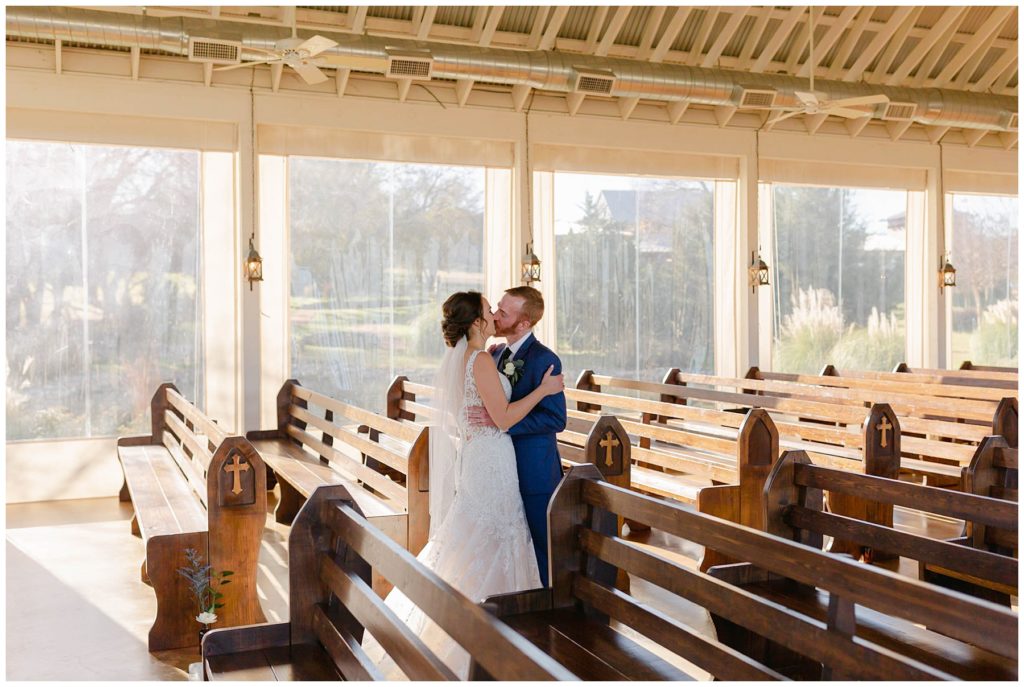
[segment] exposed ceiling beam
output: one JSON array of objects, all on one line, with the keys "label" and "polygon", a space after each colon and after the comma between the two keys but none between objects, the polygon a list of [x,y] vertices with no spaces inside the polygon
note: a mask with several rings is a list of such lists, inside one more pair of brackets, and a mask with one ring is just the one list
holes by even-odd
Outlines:
[{"label": "exposed ceiling beam", "polygon": [[938,21],[934,24],[931,32],[925,37],[921,38],[915,47],[896,69],[894,73],[887,78],[886,85],[895,85],[901,83],[948,31],[955,31],[955,26],[969,8],[965,7],[948,7]]},{"label": "exposed ceiling beam", "polygon": [[817,132],[823,123],[828,119],[828,115],[825,113],[818,113],[813,115],[809,115],[804,118],[804,123],[808,134],[813,135]]},{"label": "exposed ceiling beam", "polygon": [[702,68],[708,68],[714,66],[727,45],[734,35],[738,27],[746,15],[746,9],[738,7],[734,7],[730,16],[726,23],[701,63]]},{"label": "exposed ceiling beam", "polygon": [[416,33],[416,38],[419,40],[424,40],[429,36],[438,8],[437,6],[428,6],[425,9],[418,25]]},{"label": "exposed ceiling beam", "polygon": [[281,13],[280,24],[286,27],[291,28],[296,21],[297,16],[296,11],[297,10],[296,6],[281,6]]},{"label": "exposed ceiling beam", "polygon": [[974,84],[968,86],[968,90],[980,91],[984,91],[991,87],[992,85],[1004,71],[1017,62],[1018,56],[1016,50],[1005,50],[1003,54],[997,59],[985,74]]},{"label": "exposed ceiling beam", "polygon": [[999,137],[1004,149],[1009,150],[1018,142],[1018,132],[1014,131],[1009,131],[1007,132],[999,132]]},{"label": "exposed ceiling beam", "polygon": [[488,47],[491,43],[504,12],[505,6],[494,6],[491,9],[483,28],[479,42],[480,47]]},{"label": "exposed ceiling beam", "polygon": [[984,129],[973,129],[971,130],[963,130],[963,136],[969,148],[975,147],[980,141],[983,138],[990,132]]},{"label": "exposed ceiling beam", "polygon": [[970,80],[980,64],[986,57],[992,47],[992,44],[998,32],[994,32],[990,37],[974,54],[953,80],[952,84],[946,83],[944,84],[936,83],[936,87],[949,87],[959,90],[966,90]]},{"label": "exposed ceiling beam", "polygon": [[739,56],[740,65],[749,66],[749,63],[752,59],[753,52],[764,35],[770,15],[770,8],[759,8],[757,17]]},{"label": "exposed ceiling beam", "polygon": [[[362,33],[366,26],[368,6],[356,6],[354,10],[351,27],[351,31],[354,33]],[[353,8],[350,5],[350,12]]]},{"label": "exposed ceiling beam", "polygon": [[339,98],[344,96],[347,86],[348,81],[350,76],[351,70],[347,68],[338,68],[335,73],[336,91]]},{"label": "exposed ceiling beam", "polygon": [[550,6],[542,6],[537,8],[533,24],[526,44],[529,49],[534,50],[539,46],[546,20],[551,10]]},{"label": "exposed ceiling beam", "polygon": [[130,47],[131,75],[132,80],[138,80],[139,76],[141,53],[141,49],[138,45]]},{"label": "exposed ceiling beam", "polygon": [[845,126],[850,137],[855,138],[862,132],[871,121],[872,117],[870,116],[858,117],[860,118],[846,119]]},{"label": "exposed ceiling beam", "polygon": [[678,123],[687,109],[689,104],[688,101],[670,101],[667,108],[670,123],[674,125]]},{"label": "exposed ceiling beam", "polygon": [[888,43],[876,64],[870,80],[876,83],[880,83],[884,80],[903,46],[909,32],[913,28],[924,9],[924,6],[916,6]]},{"label": "exposed ceiling beam", "polygon": [[598,56],[606,56],[632,9],[630,6],[621,6],[617,8],[607,29],[600,40],[594,52]]},{"label": "exposed ceiling beam", "polygon": [[846,28],[853,20],[857,12],[867,8],[855,7],[844,7],[839,16],[827,30],[821,41],[815,41],[815,50],[814,61],[812,65],[809,58],[797,71],[797,76],[809,76],[811,68],[815,68],[836,43]]},{"label": "exposed ceiling beam", "polygon": [[559,6],[555,8],[547,27],[544,32],[538,48],[540,50],[549,50],[554,44],[558,33],[562,26],[570,8],[569,6]]},{"label": "exposed ceiling beam", "polygon": [[704,7],[705,13],[699,27],[699,31],[687,56],[686,64],[696,65],[702,60],[703,48],[718,17],[719,8],[715,7]]},{"label": "exposed ceiling beam", "polygon": [[622,97],[624,98],[619,98],[618,103],[620,114],[623,120],[627,120],[633,112],[639,102],[639,97]]},{"label": "exposed ceiling beam", "polygon": [[649,61],[657,63],[662,61],[677,38],[693,8],[691,7],[676,7],[673,16],[649,58]]},{"label": "exposed ceiling beam", "polygon": [[569,116],[575,116],[583,102],[585,98],[585,94],[580,92],[575,92],[567,94],[566,99]]},{"label": "exposed ceiling beam", "polygon": [[62,41],[59,39],[55,41],[54,45],[55,51],[55,73],[59,76],[62,72]]},{"label": "exposed ceiling beam", "polygon": [[531,87],[525,84],[517,84],[512,87],[511,94],[514,108],[517,112],[521,112],[531,91]]},{"label": "exposed ceiling beam", "polygon": [[281,78],[283,73],[283,63],[279,62],[270,64],[271,70],[271,79],[272,91],[276,93],[279,90]]},{"label": "exposed ceiling beam", "polygon": [[896,7],[888,22],[879,30],[861,55],[843,77],[844,81],[856,81],[860,79],[864,72],[890,39],[914,8],[906,6],[902,7]]},{"label": "exposed ceiling beam", "polygon": [[996,7],[990,16],[976,32],[971,40],[964,44],[961,48],[944,67],[935,80],[936,85],[948,83],[952,78],[970,59],[979,48],[984,45],[993,32],[997,32],[1015,8],[1011,7]]},{"label": "exposed ceiling beam", "polygon": [[[928,51],[920,65],[913,79],[910,83],[914,86],[921,86],[929,77],[932,71],[938,62],[945,53],[950,41],[957,31],[957,27],[965,20],[967,14],[966,12],[944,32],[938,42]],[[902,82],[905,86],[906,81]]]},{"label": "exposed ceiling beam", "polygon": [[648,18],[645,23],[638,48],[637,58],[643,60],[648,59],[651,53],[652,46],[667,9],[665,6],[655,6],[651,8]]},{"label": "exposed ceiling beam", "polygon": [[459,107],[464,107],[475,83],[473,79],[458,79],[456,82],[456,96]]},{"label": "exposed ceiling beam", "polygon": [[789,9],[789,14],[785,17],[751,67],[750,72],[763,72],[765,68],[772,59],[779,48],[792,31],[793,28],[803,15],[805,10],[804,6],[794,6]]},{"label": "exposed ceiling beam", "polygon": [[584,52],[588,54],[592,54],[598,43],[599,38],[607,16],[609,8],[606,4],[596,8],[595,16],[592,19],[589,27],[585,45]]},{"label": "exposed ceiling beam", "polygon": [[943,137],[951,128],[950,126],[925,126],[926,135],[928,136],[928,139],[931,144],[938,144]]},{"label": "exposed ceiling beam", "polygon": [[[1017,73],[1017,66],[1016,61],[1002,73],[993,85],[993,89],[1000,92],[1007,88],[1009,83]],[[1016,89],[1011,89],[1006,93],[1009,94],[1016,95]]]},{"label": "exposed ceiling beam", "polygon": [[714,115],[719,127],[723,127],[727,126],[734,116],[738,109],[736,106],[728,105],[724,106],[714,106]]},{"label": "exposed ceiling beam", "polygon": [[912,124],[912,121],[887,121],[885,125],[892,141],[896,142],[902,137]]},{"label": "exposed ceiling beam", "polygon": [[850,55],[858,43],[874,12],[874,7],[866,6],[861,8],[856,20],[841,44],[826,74],[826,78],[831,79],[840,78]]},{"label": "exposed ceiling beam", "polygon": [[400,102],[405,102],[408,96],[412,84],[412,80],[407,78],[397,79],[398,97]]}]

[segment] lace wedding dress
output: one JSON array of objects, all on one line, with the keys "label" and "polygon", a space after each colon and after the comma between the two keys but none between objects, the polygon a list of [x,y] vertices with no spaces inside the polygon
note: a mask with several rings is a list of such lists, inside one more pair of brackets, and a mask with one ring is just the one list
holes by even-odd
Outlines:
[{"label": "lace wedding dress", "polygon": [[[477,603],[492,595],[541,587],[536,560],[519,489],[514,447],[509,435],[493,427],[471,427],[466,420],[466,407],[482,405],[472,370],[476,357],[483,351],[474,351],[466,364],[463,400],[457,421],[462,447],[456,462],[455,495],[447,514],[417,558],[460,592]],[[462,680],[469,676],[469,655],[416,607],[397,588],[386,597],[386,604]],[[387,679],[405,679],[403,674],[368,633],[362,645]],[[505,376],[498,374],[507,400],[511,395],[511,385]]]}]

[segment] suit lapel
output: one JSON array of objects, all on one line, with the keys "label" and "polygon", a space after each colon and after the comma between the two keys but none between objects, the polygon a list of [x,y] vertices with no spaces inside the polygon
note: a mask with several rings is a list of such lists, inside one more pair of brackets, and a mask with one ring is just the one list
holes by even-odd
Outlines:
[{"label": "suit lapel", "polygon": [[524,359],[528,350],[536,340],[536,337],[531,332],[523,343],[519,350],[512,355],[510,359]]}]

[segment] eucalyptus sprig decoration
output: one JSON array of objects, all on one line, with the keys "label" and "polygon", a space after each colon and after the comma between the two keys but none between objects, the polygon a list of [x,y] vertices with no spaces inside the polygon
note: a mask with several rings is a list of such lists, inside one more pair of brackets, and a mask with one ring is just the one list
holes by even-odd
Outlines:
[{"label": "eucalyptus sprig decoration", "polygon": [[185,554],[188,564],[178,569],[178,573],[188,580],[190,592],[196,600],[199,614],[195,617],[197,621],[205,625],[217,622],[216,610],[225,606],[221,601],[223,594],[216,589],[230,583],[230,578],[234,573],[228,570],[214,571],[211,565],[204,564],[203,558],[195,549],[187,548]]}]

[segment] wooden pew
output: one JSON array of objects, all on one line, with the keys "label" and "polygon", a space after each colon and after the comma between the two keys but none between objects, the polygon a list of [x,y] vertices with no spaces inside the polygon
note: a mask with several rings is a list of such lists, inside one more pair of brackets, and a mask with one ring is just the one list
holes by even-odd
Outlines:
[{"label": "wooden pew", "polygon": [[998,404],[1005,397],[1018,398],[1016,384],[1000,382],[998,386],[987,384],[961,384],[959,380],[946,377],[944,382],[935,382],[936,377],[903,373],[889,373],[840,370],[832,365],[826,365],[818,375],[766,372],[755,366],[750,368],[744,378],[835,388],[864,390],[881,394],[896,394],[945,399],[956,399],[982,401]]},{"label": "wooden pew", "polygon": [[[246,434],[275,476],[281,489],[281,498],[275,513],[278,522],[290,524],[306,499],[321,485],[345,483],[349,480],[361,486],[352,493],[366,518],[400,545],[416,555],[427,541],[429,529],[428,429],[407,423],[400,423],[305,388],[296,380],[287,380],[277,395],[278,425],[274,430],[252,431]],[[382,580],[375,580],[375,589],[386,595],[388,588]]]},{"label": "wooden pew", "polygon": [[[959,374],[955,371],[921,371],[910,372],[908,367],[901,363],[894,371],[840,370],[833,365],[825,365],[819,375],[868,380],[877,380],[897,382],[910,382],[918,384],[939,385],[946,384],[959,387],[980,387],[988,389],[1003,389],[1012,393],[1003,394],[1017,396],[1018,384],[1015,374],[1013,379],[995,379]],[[801,374],[766,371],[755,367],[761,374],[763,379],[781,381],[798,381]]]},{"label": "wooden pew", "polygon": [[151,401],[151,435],[119,438],[116,451],[125,477],[120,498],[133,504],[132,532],[144,540],[147,554],[141,570],[142,579],[153,587],[157,600],[157,614],[148,636],[149,651],[198,646],[200,625],[195,618],[199,611],[196,600],[191,595],[188,583],[177,571],[187,565],[186,549],[194,549],[215,572],[232,571],[231,584],[221,588],[223,608],[217,609],[219,627],[265,622],[256,587],[258,558],[266,514],[266,470],[257,452],[244,437],[228,435],[180,394],[173,384],[165,383],[158,388]]},{"label": "wooden pew", "polygon": [[[1018,499],[1017,486],[1017,449],[1009,446],[1003,437],[991,436],[985,440],[970,466],[964,468],[963,484],[965,493],[1011,502],[1015,513]],[[949,540],[953,543],[1014,558],[1018,558],[1017,521],[1014,517],[1013,527],[1007,527],[978,518],[967,518],[963,536]],[[954,569],[940,563],[922,563],[920,567],[921,578],[937,584],[979,595],[976,577],[983,577],[982,587],[993,591],[983,593],[986,598],[998,603],[1010,604],[1010,595],[1017,596],[1016,575],[1012,585],[985,584],[988,580],[977,572]]]},{"label": "wooden pew", "polygon": [[1019,370],[1015,367],[974,365],[971,361],[967,360],[962,363],[959,369],[961,370],[983,372],[990,373],[1013,374],[1017,374]]},{"label": "wooden pew", "polygon": [[[964,367],[954,370],[931,368],[910,367],[907,363],[899,363],[894,368],[892,372],[920,374],[940,374],[946,376],[957,377],[967,383],[967,380],[982,380],[986,381],[997,380],[1018,382],[1018,370],[1014,368],[986,368]],[[963,365],[970,364],[967,360]]]},{"label": "wooden pew", "polygon": [[[962,676],[1000,677],[1015,676],[1017,615],[994,605],[832,555],[603,482],[593,465],[573,466],[556,491],[549,510],[552,588],[492,597],[485,603],[495,614],[580,677],[587,680],[686,679],[680,659],[710,672],[717,680],[779,679],[783,674],[722,641],[710,637],[616,589],[611,585],[619,569],[627,572],[635,585],[640,578],[756,634],[771,636],[818,665],[817,674],[802,677],[889,680],[912,679],[949,679]],[[834,611],[824,622],[798,608],[773,603],[727,582],[688,568],[615,535],[616,516],[648,522],[663,532],[751,561],[758,567],[825,595]],[[898,630],[867,638],[862,628],[880,619],[891,622]],[[657,647],[657,653],[619,629],[641,635]],[[988,645],[987,651],[971,647],[971,643]],[[915,628],[917,622],[932,629]]]},{"label": "wooden pew", "polygon": [[354,494],[363,488],[351,483],[320,486],[311,494],[293,522],[289,540],[289,622],[210,631],[202,643],[204,675],[207,680],[380,680],[385,678],[360,645],[368,630],[411,680],[449,680],[457,678],[433,652],[399,620],[370,587],[371,571],[387,578],[471,655],[481,671],[476,677],[488,675],[498,680],[570,680],[576,678],[437,576],[363,517]]}]

